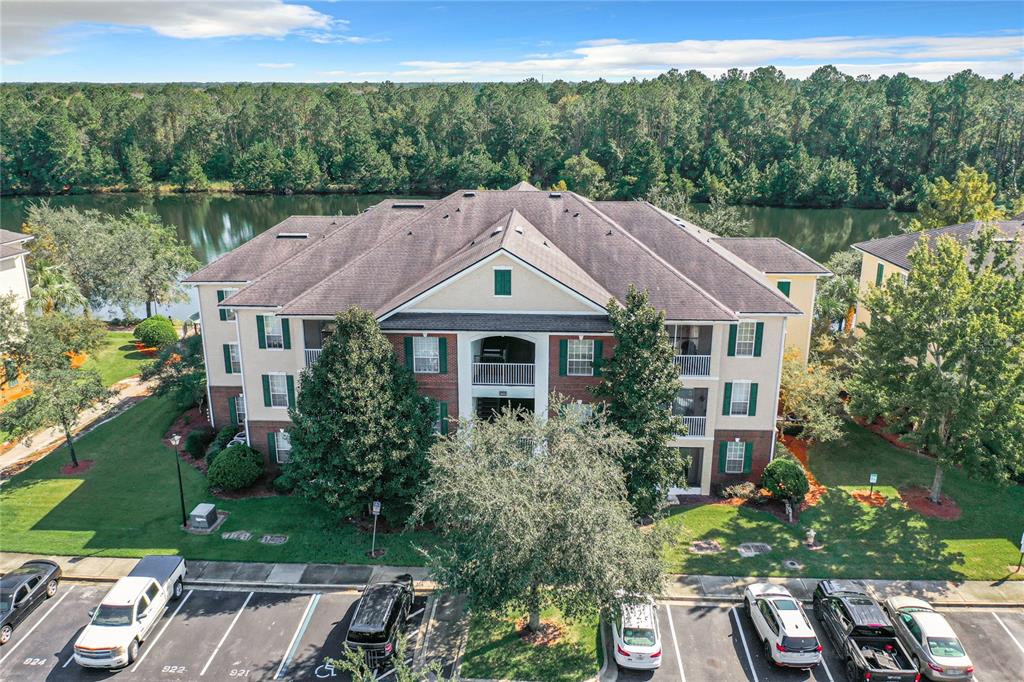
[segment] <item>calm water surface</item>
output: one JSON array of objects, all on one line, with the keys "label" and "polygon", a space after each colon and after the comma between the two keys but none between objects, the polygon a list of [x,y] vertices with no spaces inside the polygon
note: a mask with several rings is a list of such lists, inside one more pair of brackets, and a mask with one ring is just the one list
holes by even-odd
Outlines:
[{"label": "calm water surface", "polygon": [[[387,195],[247,195],[225,194],[162,195],[136,194],[90,194],[52,197],[48,199],[54,206],[70,206],[116,213],[139,207],[157,213],[165,223],[175,226],[180,237],[191,245],[198,259],[207,264],[291,215],[348,215],[357,213],[384,199]],[[742,207],[744,214],[752,220],[755,235],[779,237],[820,261],[856,242],[897,233],[910,216],[884,210],[862,209],[802,209],[759,207]],[[30,204],[41,199],[32,197],[1,197],[0,202],[0,228],[18,231]],[[194,301],[171,307],[170,313],[177,317],[186,317],[197,310]]]}]

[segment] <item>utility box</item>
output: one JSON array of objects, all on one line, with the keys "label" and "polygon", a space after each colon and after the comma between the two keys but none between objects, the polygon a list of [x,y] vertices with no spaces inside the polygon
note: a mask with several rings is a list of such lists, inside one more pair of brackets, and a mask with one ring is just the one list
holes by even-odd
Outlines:
[{"label": "utility box", "polygon": [[215,505],[210,503],[201,503],[194,508],[190,515],[189,524],[192,529],[201,530],[208,530],[216,524],[217,518],[217,513]]}]

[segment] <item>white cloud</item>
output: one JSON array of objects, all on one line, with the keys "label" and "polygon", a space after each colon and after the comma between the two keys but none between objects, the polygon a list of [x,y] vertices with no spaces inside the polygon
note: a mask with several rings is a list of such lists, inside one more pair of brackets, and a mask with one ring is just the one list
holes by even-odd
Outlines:
[{"label": "white cloud", "polygon": [[257,64],[258,67],[266,69],[290,69],[295,67],[295,63],[288,62],[290,63],[261,63]]},{"label": "white cloud", "polygon": [[69,30],[79,26],[149,29],[160,35],[182,39],[195,39],[252,36],[280,38],[294,32],[308,30],[327,31],[343,27],[347,22],[337,20],[306,5],[286,4],[281,0],[220,0],[213,2],[185,0],[4,0],[1,38],[4,63],[18,63],[32,58],[65,52],[68,48],[65,42]]}]

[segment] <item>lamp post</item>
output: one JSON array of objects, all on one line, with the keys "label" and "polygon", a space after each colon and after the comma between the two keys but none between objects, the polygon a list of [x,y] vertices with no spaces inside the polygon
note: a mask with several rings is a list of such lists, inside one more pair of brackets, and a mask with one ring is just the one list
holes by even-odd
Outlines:
[{"label": "lamp post", "polygon": [[181,439],[180,434],[176,434],[171,437],[170,441],[174,447],[175,451],[175,458],[177,470],[179,493],[183,528],[188,528],[186,508],[184,498],[182,477],[181,476],[179,446]]}]

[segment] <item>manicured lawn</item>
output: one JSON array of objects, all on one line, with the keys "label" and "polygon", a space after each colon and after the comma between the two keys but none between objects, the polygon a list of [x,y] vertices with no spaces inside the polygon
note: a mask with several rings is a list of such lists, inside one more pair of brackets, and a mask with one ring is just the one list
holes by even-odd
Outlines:
[{"label": "manicured lawn", "polygon": [[561,639],[549,645],[526,644],[521,638],[517,628],[517,621],[522,615],[483,613],[473,613],[461,673],[466,678],[533,680],[539,682],[576,682],[594,677],[600,669],[602,656],[597,616],[581,621],[565,620],[557,610],[549,610],[542,613],[542,620],[559,622],[565,629]]},{"label": "manicured lawn", "polygon": [[[690,574],[835,576],[839,577],[995,580],[1010,577],[1006,565],[1015,565],[1019,557],[1018,544],[1024,524],[1024,486],[1002,487],[970,480],[960,472],[948,472],[943,491],[958,503],[963,513],[959,520],[940,520],[921,516],[899,503],[897,489],[907,485],[930,486],[934,470],[932,462],[890,445],[865,429],[849,424],[844,443],[814,446],[810,453],[810,468],[829,492],[816,507],[803,513],[798,527],[788,527],[769,514],[748,506],[704,505],[677,512],[660,523],[672,538],[664,553],[670,571]],[[880,485],[874,488],[890,499],[884,507],[870,508],[856,502],[849,492],[867,487],[869,473],[878,473]],[[726,550],[720,554],[700,556],[688,552],[690,542],[700,539],[718,540]],[[735,549],[740,543],[757,541],[771,544],[772,552],[749,559],[741,559]],[[802,546],[807,527],[813,527],[826,548],[811,552]],[[790,557],[805,565],[805,570],[793,572],[783,568],[782,562]]]},{"label": "manicured lawn", "polygon": [[[173,452],[159,440],[176,416],[176,410],[166,398],[149,398],[79,440],[76,449],[80,460],[95,460],[95,466],[81,474],[65,477],[59,468],[70,461],[65,447],[55,451],[0,487],[0,545],[6,551],[64,555],[140,556],[151,553],[178,553],[193,559],[289,562],[369,563],[370,536],[296,497],[270,497],[240,500],[216,500],[206,491],[205,477],[188,465],[182,468],[187,509],[202,501],[214,501],[230,514],[222,531],[249,530],[255,537],[247,542],[223,540],[220,535],[194,536],[179,530],[180,510]],[[413,545],[429,543],[432,537],[426,533],[378,534],[377,545],[389,549],[383,563],[417,566],[423,562]],[[261,534],[286,534],[290,541],[280,546],[258,544]]]},{"label": "manicured lawn", "polygon": [[105,385],[110,386],[119,381],[139,373],[141,365],[153,359],[137,351],[134,345],[134,338],[131,331],[108,331],[106,343],[88,358],[83,367],[89,369],[95,369],[99,371]]}]

